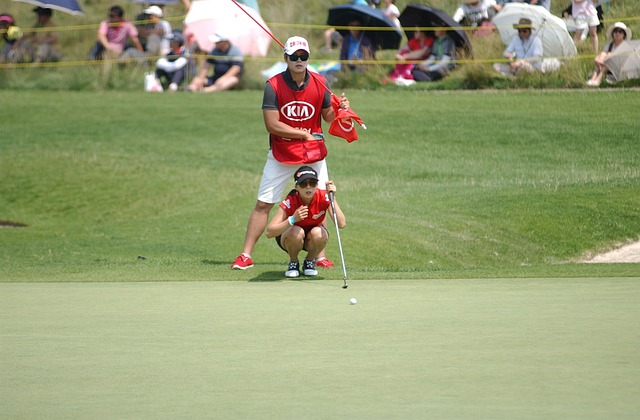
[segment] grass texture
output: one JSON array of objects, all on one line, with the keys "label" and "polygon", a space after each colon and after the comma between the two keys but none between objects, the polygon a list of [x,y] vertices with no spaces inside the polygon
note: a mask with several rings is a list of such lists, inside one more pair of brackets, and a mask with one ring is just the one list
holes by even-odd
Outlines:
[{"label": "grass texture", "polygon": [[[330,175],[338,187],[338,196],[349,222],[341,237],[351,278],[427,278],[624,276],[637,274],[634,264],[586,265],[574,263],[583,257],[638,238],[640,150],[637,146],[636,111],[640,102],[637,92],[557,92],[535,91],[441,94],[418,92],[386,93],[348,91],[352,105],[369,126],[352,145],[335,138],[328,138]],[[253,254],[257,267],[244,273],[227,269],[241,249],[247,220],[253,206],[268,144],[259,106],[261,94],[250,90],[211,96],[161,95],[138,93],[91,93],[7,92],[5,98],[12,105],[13,117],[3,122],[6,135],[0,141],[0,219],[27,224],[26,228],[0,229],[0,281],[122,281],[246,279],[280,278],[287,258],[274,242],[261,238]],[[330,240],[329,256],[339,262],[336,239]],[[341,277],[340,269],[321,272],[327,279]]]}]

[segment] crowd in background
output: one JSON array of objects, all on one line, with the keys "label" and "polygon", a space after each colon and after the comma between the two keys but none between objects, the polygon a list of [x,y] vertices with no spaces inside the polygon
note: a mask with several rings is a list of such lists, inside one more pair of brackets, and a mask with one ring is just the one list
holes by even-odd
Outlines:
[{"label": "crowd in background", "polygon": [[[174,29],[164,17],[163,6],[150,5],[132,21],[125,18],[123,8],[117,5],[109,8],[107,18],[100,22],[96,35],[96,40],[86,57],[91,60],[155,60],[156,89],[172,91],[182,89],[191,91],[210,92],[232,89],[240,85],[244,69],[244,55],[223,32],[210,36],[215,47],[210,51],[200,51],[194,39],[180,29]],[[459,50],[446,30],[425,31],[415,30],[406,44],[400,47],[395,56],[396,64],[385,80],[404,86],[420,82],[441,80],[458,66]],[[574,44],[579,45],[590,38],[595,58],[594,70],[588,81],[589,86],[598,86],[602,80],[613,80],[605,62],[622,42],[632,40],[632,31],[621,21],[604,26],[602,4],[610,0],[555,0],[567,3],[562,15],[573,34]],[[59,38],[51,9],[37,7],[33,9],[34,22],[30,29],[21,28],[10,14],[0,14],[0,31],[4,43],[0,57],[2,63],[38,63],[59,61],[64,56],[58,45]],[[345,32],[329,28],[324,32],[324,53],[338,49],[342,71],[366,71],[369,64],[376,59],[378,47],[362,27],[363,23],[355,18],[349,23],[350,30]],[[493,66],[503,76],[512,77],[522,72],[545,71],[543,53],[534,23],[526,18],[514,26],[518,34],[503,52],[502,61]],[[550,10],[551,0],[462,0],[451,17],[472,35],[483,36],[496,30],[493,20],[507,4],[521,2]],[[400,29],[400,11],[393,0],[353,0],[349,3],[380,9],[392,23]],[[606,47],[600,50],[598,33],[606,28]],[[197,54],[209,55],[205,60],[194,60]],[[189,0],[181,0],[187,9],[190,5]],[[558,62],[545,70],[559,68]]]}]

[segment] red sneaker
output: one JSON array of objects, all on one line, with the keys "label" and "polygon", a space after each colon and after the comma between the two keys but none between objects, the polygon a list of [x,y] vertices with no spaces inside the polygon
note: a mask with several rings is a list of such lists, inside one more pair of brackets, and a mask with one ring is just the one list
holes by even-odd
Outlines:
[{"label": "red sneaker", "polygon": [[233,264],[231,265],[231,269],[237,269],[244,270],[253,267],[253,262],[251,258],[243,254],[240,254],[235,260]]},{"label": "red sneaker", "polygon": [[328,259],[324,257],[314,260],[317,267],[328,268],[332,268],[335,266],[334,265],[331,260]]}]

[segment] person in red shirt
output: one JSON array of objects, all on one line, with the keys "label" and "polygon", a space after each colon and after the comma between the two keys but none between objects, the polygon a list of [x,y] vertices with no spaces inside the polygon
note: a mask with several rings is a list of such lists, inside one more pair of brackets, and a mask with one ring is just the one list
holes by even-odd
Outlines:
[{"label": "person in red shirt", "polygon": [[[323,76],[307,71],[310,55],[309,41],[296,35],[288,39],[284,46],[284,59],[287,64],[287,69],[269,79],[265,85],[262,108],[265,126],[269,134],[269,142],[270,148],[263,171],[256,204],[249,218],[242,252],[232,264],[230,268],[243,270],[253,267],[252,252],[255,245],[267,226],[270,212],[274,205],[280,201],[290,178],[301,164],[313,167],[319,175],[319,182],[321,189],[329,177],[325,157],[327,152],[322,131],[322,120],[331,123],[335,118],[330,92]],[[318,257],[318,266],[333,267],[322,251]],[[349,100],[343,94],[340,98],[340,108],[349,109]]]},{"label": "person in red shirt", "polygon": [[[266,234],[267,238],[275,238],[279,246],[289,255],[290,261],[285,276],[291,278],[300,276],[300,266],[298,255],[303,250],[307,251],[307,255],[303,262],[303,274],[309,276],[316,276],[315,259],[326,246],[328,239],[328,233],[323,222],[328,211],[333,220],[333,214],[330,209],[329,191],[335,194],[336,188],[332,181],[326,181],[326,190],[318,188],[318,174],[311,166],[302,166],[294,174],[295,187],[280,205],[275,215],[267,227]],[[334,203],[337,219],[337,224],[340,229],[346,227],[346,219],[334,196]]]}]

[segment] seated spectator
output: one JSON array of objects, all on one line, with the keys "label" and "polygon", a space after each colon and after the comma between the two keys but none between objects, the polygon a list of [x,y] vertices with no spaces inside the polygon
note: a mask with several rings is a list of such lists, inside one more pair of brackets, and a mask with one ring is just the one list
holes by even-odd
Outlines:
[{"label": "seated spectator", "polygon": [[427,59],[431,53],[431,49],[435,39],[433,36],[429,35],[424,31],[416,29],[408,43],[405,47],[398,51],[396,55],[396,59],[398,63],[390,74],[389,79],[394,82],[399,79],[413,79],[411,72],[414,66],[414,63],[407,63],[407,61],[415,60],[420,61]]},{"label": "seated spectator", "polygon": [[344,36],[340,53],[340,59],[343,63],[341,68],[347,67],[352,70],[362,70],[362,67],[356,63],[365,60],[374,60],[376,51],[370,38],[366,34],[365,32],[357,28],[362,24],[358,21],[353,19],[348,26],[353,27],[345,37]]},{"label": "seated spectator", "polygon": [[[599,48],[597,31],[600,24],[600,19],[598,16],[599,13],[595,5],[599,0],[571,0],[570,13],[575,23],[574,42],[576,45],[586,38],[587,31],[591,38],[593,47],[595,53],[598,54]],[[563,12],[563,16],[568,16],[566,8]]]},{"label": "seated spectator", "polygon": [[147,15],[150,22],[150,27],[146,31],[146,43],[145,48],[149,56],[153,57],[167,54],[170,48],[169,44],[169,40],[172,35],[172,31],[170,23],[167,21],[162,19],[163,15],[163,10],[158,6],[154,5],[144,10],[145,15]]},{"label": "seated spectator", "polygon": [[[211,93],[231,89],[239,85],[244,67],[244,59],[241,50],[236,46],[224,35],[216,34],[209,38],[215,45],[204,65],[199,71],[189,86],[187,90]],[[213,67],[213,74],[209,75],[210,68]]]},{"label": "seated spectator", "polygon": [[[327,52],[338,46],[342,41],[342,36],[336,29],[331,27],[325,30],[324,34],[325,42],[325,46],[320,50]],[[366,0],[352,0],[349,4],[356,5],[361,5],[368,6],[371,4]]]},{"label": "seated spectator", "polygon": [[[98,41],[92,49],[89,55],[89,59],[118,58],[140,57],[144,56],[144,50],[138,36],[138,31],[131,22],[124,19],[124,10],[119,6],[112,6],[109,10],[109,18],[100,23],[97,36]],[[134,48],[125,49],[128,39],[133,43]]]},{"label": "seated spectator", "polygon": [[611,53],[626,40],[630,40],[632,36],[631,30],[622,22],[615,22],[607,31],[606,37],[609,41],[605,46],[602,52],[594,59],[595,63],[595,68],[591,77],[587,82],[587,86],[599,86],[603,78],[608,74],[610,74],[606,66],[605,62]]},{"label": "seated spectator", "polygon": [[187,79],[188,73],[189,60],[185,55],[185,50],[183,36],[179,31],[174,31],[170,38],[170,50],[166,56],[157,60],[155,73],[156,77],[162,84],[164,78],[168,83],[168,91],[173,92],[177,91],[180,84]]},{"label": "seated spectator", "polygon": [[506,76],[513,76],[523,71],[530,72],[536,70],[540,70],[542,65],[543,49],[542,41],[537,37],[532,34],[533,27],[531,19],[521,18],[518,23],[512,26],[518,31],[518,37],[514,37],[503,53],[503,57],[511,61],[508,63],[498,63],[494,64],[494,69],[502,74]]},{"label": "seated spectator", "polygon": [[15,25],[15,20],[10,14],[2,14],[0,17],[0,32],[5,43],[5,44],[0,55],[0,62],[5,63],[15,63],[22,62],[23,58],[21,52],[21,45],[23,41],[23,32],[19,27]]},{"label": "seated spectator", "polygon": [[56,26],[50,21],[53,13],[52,9],[37,7],[32,10],[37,14],[36,24],[34,26],[35,31],[30,34],[25,40],[25,49],[28,53],[34,63],[58,61],[62,56],[56,52],[55,47],[59,38],[57,33],[52,29]]},{"label": "seated spectator", "polygon": [[453,16],[453,20],[466,26],[473,26],[471,27],[479,26],[485,20],[492,20],[496,13],[497,13],[503,8],[495,2],[497,0],[462,0],[462,4],[457,9]]},{"label": "seated spectator", "polygon": [[456,52],[456,48],[455,43],[445,30],[439,29],[435,31],[436,38],[433,44],[430,57],[425,61],[415,66],[412,71],[413,80],[420,82],[440,80],[455,68]]}]

